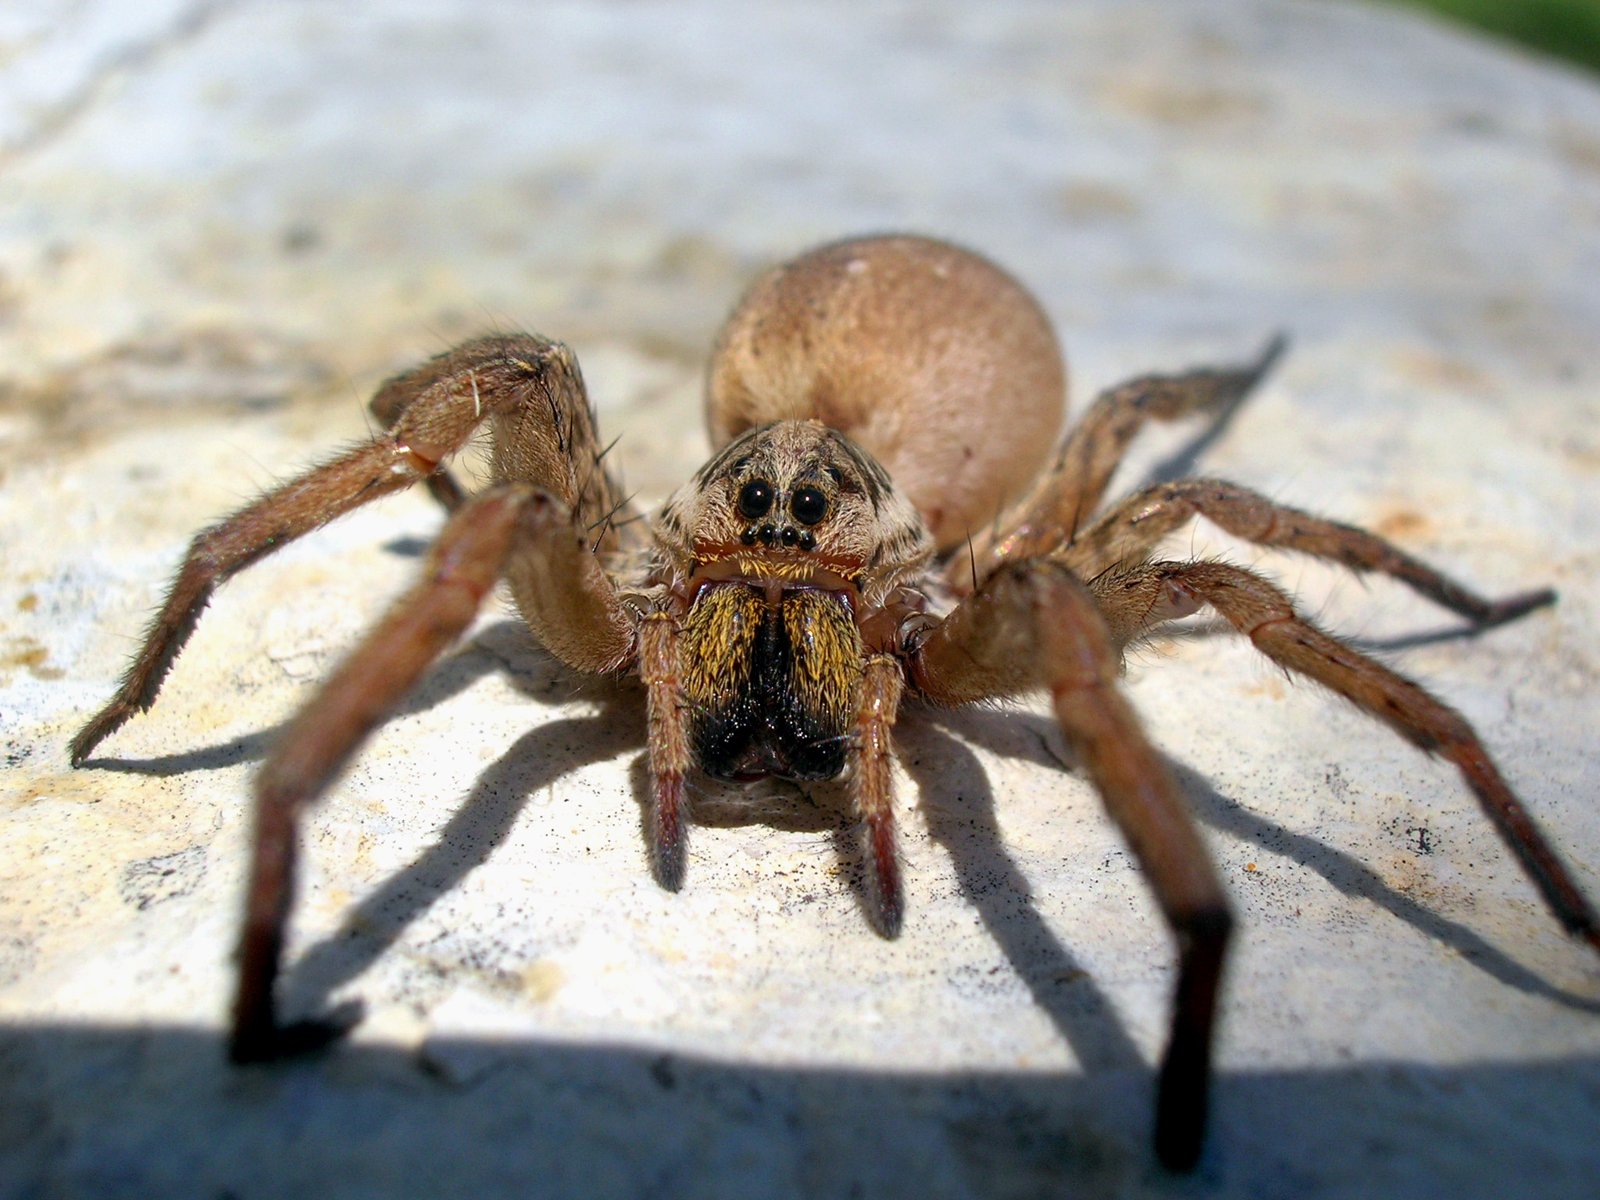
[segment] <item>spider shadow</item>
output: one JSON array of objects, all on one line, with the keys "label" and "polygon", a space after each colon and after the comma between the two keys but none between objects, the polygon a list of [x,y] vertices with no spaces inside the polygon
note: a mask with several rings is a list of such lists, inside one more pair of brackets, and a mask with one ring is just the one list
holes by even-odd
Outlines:
[{"label": "spider shadow", "polygon": [[[484,771],[426,851],[357,904],[334,933],[312,945],[287,966],[281,984],[286,1012],[318,1015],[305,1024],[308,1050],[348,1029],[361,1018],[359,1001],[328,1009],[330,995],[368,968],[419,918],[505,842],[529,796],[571,772],[645,744],[642,699],[628,681],[596,680],[575,674],[534,643],[521,623],[507,618],[477,629],[469,640],[435,662],[385,720],[385,725],[429,710],[464,693],[485,676],[498,673],[523,695],[542,704],[588,699],[598,707],[593,713],[545,721],[516,740]],[[206,747],[143,760],[93,760],[96,767],[161,777],[262,759],[285,729],[285,721]]]},{"label": "spider shadow", "polygon": [[1049,1017],[1086,1072],[1144,1067],[1146,1061],[1105,993],[1034,908],[1027,878],[1005,848],[996,817],[996,799],[986,772],[962,736],[1000,714],[983,710],[945,712],[921,711],[922,720],[905,722],[899,726],[898,757],[919,789],[922,813],[931,837],[949,854],[961,891],[1039,1007]]},{"label": "spider shadow", "polygon": [[[384,720],[386,724],[427,711],[463,693],[485,676],[501,673],[526,696],[546,702],[566,691],[583,691],[583,683],[550,659],[547,664],[514,644],[518,632],[526,629],[515,620],[504,620],[481,628],[466,641],[436,661]],[[242,762],[262,760],[289,723],[284,720],[211,745],[142,759],[93,757],[82,766],[131,774],[165,777],[196,771],[224,769]]]},{"label": "spider shadow", "polygon": [[[336,931],[309,947],[287,967],[282,986],[287,1012],[325,1015],[332,994],[373,965],[419,919],[506,842],[530,796],[584,767],[616,757],[645,743],[641,701],[626,684],[582,682],[570,674],[567,680],[598,703],[596,712],[544,721],[517,739],[481,774],[430,845],[406,867],[390,876],[349,911]],[[347,1028],[360,1013],[358,1001],[353,1011],[345,1004],[334,1010],[333,1025]],[[551,668],[559,674],[567,670],[550,658]],[[435,704],[445,695],[435,694],[426,698]]]},{"label": "spider shadow", "polygon": [[[482,773],[430,848],[357,905],[335,933],[313,945],[288,968],[283,986],[290,1012],[321,1012],[332,994],[366,970],[421,916],[504,843],[529,796],[574,771],[645,745],[640,689],[625,681],[594,681],[570,671],[533,643],[524,626],[510,618],[482,627],[468,642],[437,662],[388,719],[421,713],[464,692],[486,675],[499,674],[536,703],[585,698],[598,705],[596,712],[545,722],[518,739]],[[974,709],[949,712],[923,709],[901,725],[899,757],[920,790],[929,832],[950,854],[960,887],[1015,970],[1087,1070],[1139,1065],[1144,1060],[1106,997],[1030,905],[1027,879],[1006,851],[995,820],[995,794],[969,742],[997,755],[1061,770],[1065,751],[1055,722],[1029,712]],[[1574,1008],[1600,1012],[1600,1003],[1552,986],[1466,927],[1395,891],[1359,860],[1249,811],[1221,794],[1198,771],[1168,762],[1195,815],[1208,825],[1315,870],[1344,895],[1370,900],[1426,935],[1447,944],[1502,983]],[[869,906],[858,833],[843,785],[768,784],[756,789],[698,778],[692,800],[694,823],[714,827],[761,825],[781,830],[828,833],[863,914]],[[95,760],[103,768],[159,776],[220,768],[262,757],[283,728],[280,723],[201,749],[144,760]],[[643,813],[650,803],[647,754],[638,754],[630,767],[630,785]],[[953,794],[963,805],[958,813],[940,800]],[[648,821],[640,820],[640,836],[648,842]]]},{"label": "spider shadow", "polygon": [[[1470,963],[1504,985],[1580,1011],[1600,1012],[1599,1000],[1555,986],[1502,951],[1476,931],[1429,908],[1388,885],[1376,871],[1352,855],[1253,812],[1223,794],[1203,774],[1165,754],[1164,760],[1189,808],[1203,824],[1314,871],[1342,895],[1372,903],[1429,938],[1451,947]],[[1058,727],[1048,718],[1029,712],[969,710],[938,715],[945,727],[996,755],[1068,771],[1067,752]],[[1030,737],[1019,738],[1011,725],[1018,724],[1032,732]]]},{"label": "spider shadow", "polygon": [[1575,1009],[1600,1013],[1600,1001],[1557,987],[1503,952],[1476,931],[1433,910],[1389,886],[1375,870],[1352,855],[1260,816],[1223,795],[1202,774],[1168,757],[1167,763],[1192,810],[1209,826],[1257,846],[1267,853],[1286,857],[1316,871],[1333,889],[1350,898],[1367,900],[1434,941],[1450,946],[1469,962],[1505,986]]},{"label": "spider shadow", "polygon": [[1166,456],[1151,465],[1144,473],[1137,490],[1194,476],[1208,450],[1230,432],[1241,411],[1256,394],[1261,383],[1270,373],[1289,348],[1290,338],[1286,331],[1278,331],[1263,348],[1232,396],[1204,417],[1201,428]]},{"label": "spider shadow", "polygon": [[[1028,881],[1005,849],[996,818],[994,794],[982,765],[962,740],[923,718],[934,710],[922,709],[898,727],[897,756],[921,794],[921,808],[931,836],[949,853],[961,891],[1041,1010],[1048,1015],[1086,1072],[1145,1067],[1145,1059],[1103,992],[1030,904]],[[727,828],[755,825],[792,832],[826,833],[863,921],[863,934],[871,927],[873,899],[867,880],[864,829],[854,817],[847,783],[768,780],[742,785],[710,780],[701,775],[694,786],[691,809],[695,826]],[[649,776],[647,756],[640,754],[632,765],[632,783],[642,811],[641,830],[648,839]],[[940,714],[958,722],[973,714]]]},{"label": "spider shadow", "polygon": [[81,767],[162,778],[198,771],[222,770],[240,763],[260,761],[283,730],[286,722],[278,722],[211,745],[147,758],[93,757],[83,761]]},{"label": "spider shadow", "polygon": [[[1493,633],[1498,627],[1459,623],[1405,633],[1372,637],[1335,632],[1334,636],[1346,645],[1370,656],[1397,654],[1409,650],[1455,642],[1470,642]],[[1237,630],[1220,618],[1203,616],[1185,619],[1159,628],[1155,639],[1162,643],[1188,642],[1203,643],[1213,640],[1227,640],[1238,636]]]},{"label": "spider shadow", "polygon": [[[847,786],[835,781],[816,782],[769,778],[743,784],[714,779],[697,770],[686,781],[688,816],[693,827],[731,829],[757,825],[780,832],[827,833],[837,838],[847,833],[852,822]],[[641,810],[641,833],[648,839],[648,823],[652,801],[647,754],[640,754],[629,768],[633,790]]]},{"label": "spider shadow", "polygon": [[[362,1016],[359,1001],[330,1007],[331,997],[385,954],[410,926],[494,853],[510,835],[529,796],[582,768],[646,745],[642,691],[633,680],[594,680],[575,674],[533,643],[520,623],[509,621],[484,629],[470,644],[432,670],[399,712],[422,711],[457,694],[497,666],[524,693],[535,699],[586,697],[599,706],[593,714],[549,720],[523,735],[483,772],[427,850],[358,903],[331,934],[309,947],[287,966],[281,987],[286,1014],[312,1014],[306,1026],[317,1034],[310,1048],[349,1028]],[[690,815],[693,825],[712,828],[760,826],[785,832],[828,833],[834,853],[844,865],[855,902],[865,915],[870,904],[859,838],[846,785],[834,782],[801,785],[784,779],[742,784],[720,782],[696,773],[691,784]],[[1120,1053],[1083,1053],[1085,1061],[1117,1066],[1141,1060],[1112,1016],[1110,1030],[1089,1039],[1080,1018],[1068,1023],[1074,1046],[1113,1044]],[[639,831],[645,862],[652,861],[649,813],[652,800],[647,753],[637,753],[628,767],[630,788],[640,809]]]},{"label": "spider shadow", "polygon": [[[874,922],[873,902],[866,876],[864,830],[853,814],[848,784],[838,781],[799,781],[773,777],[747,783],[716,780],[696,770],[685,782],[687,820],[691,827],[727,829],[757,826],[780,832],[826,834],[833,855],[867,928]],[[640,832],[645,852],[654,872],[656,860],[651,838],[652,794],[647,753],[638,755],[630,768],[630,782],[640,807]]]},{"label": "spider shadow", "polygon": [[[422,710],[463,690],[496,659],[523,690],[537,697],[561,682],[589,693],[597,712],[545,722],[522,736],[482,773],[427,850],[357,903],[334,932],[305,949],[287,968],[281,987],[286,1014],[311,1014],[336,1030],[347,1028],[361,1016],[359,1001],[330,1008],[332,996],[374,964],[419,919],[507,841],[529,797],[576,770],[644,746],[646,735],[638,689],[625,683],[585,684],[529,642],[519,625],[490,628],[454,659],[477,658],[476,663],[446,661],[426,678],[406,707]],[[995,818],[995,799],[980,762],[960,740],[924,722],[913,722],[903,759],[924,795],[961,796],[960,815],[937,803],[925,803],[931,835],[950,853],[963,891],[1037,1002],[1059,1029],[1086,1071],[1145,1066],[1142,1056],[1105,995],[1029,905],[1026,880],[1004,849]],[[694,825],[725,828],[749,826],[827,834],[865,919],[869,904],[858,824],[853,819],[846,785],[766,781],[752,786],[724,783],[697,776],[691,808]],[[651,795],[647,753],[638,753],[629,766],[630,786],[641,812],[640,835],[647,852]]]}]

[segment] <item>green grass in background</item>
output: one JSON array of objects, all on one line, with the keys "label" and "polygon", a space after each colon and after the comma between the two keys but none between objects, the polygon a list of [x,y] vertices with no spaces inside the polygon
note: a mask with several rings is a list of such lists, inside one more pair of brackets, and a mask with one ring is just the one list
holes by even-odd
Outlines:
[{"label": "green grass in background", "polygon": [[1427,10],[1536,50],[1600,72],[1600,0],[1391,0],[1396,3]]}]

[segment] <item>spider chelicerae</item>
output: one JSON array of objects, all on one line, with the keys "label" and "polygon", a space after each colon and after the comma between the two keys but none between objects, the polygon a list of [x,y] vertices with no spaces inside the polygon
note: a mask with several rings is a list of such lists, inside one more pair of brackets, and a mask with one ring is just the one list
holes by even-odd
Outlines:
[{"label": "spider chelicerae", "polygon": [[[376,498],[423,481],[451,514],[419,579],[324,684],[283,733],[256,779],[255,835],[229,1051],[239,1062],[276,1058],[295,1041],[278,1021],[273,996],[293,887],[297,819],[425,670],[463,632],[501,579],[539,643],[577,671],[638,674],[647,692],[651,867],[663,887],[679,889],[685,872],[686,782],[694,768],[726,779],[845,777],[863,838],[872,924],[887,938],[900,931],[904,906],[895,835],[891,729],[907,696],[950,707],[1046,690],[1071,749],[1142,865],[1179,947],[1173,1022],[1158,1081],[1155,1146],[1167,1166],[1190,1167],[1202,1148],[1216,1000],[1233,919],[1223,887],[1169,774],[1118,688],[1123,649],[1163,623],[1209,608],[1283,668],[1326,685],[1419,747],[1454,763],[1561,923],[1600,950],[1596,912],[1510,790],[1466,719],[1417,685],[1307,621],[1284,591],[1257,572],[1221,561],[1156,559],[1162,539],[1199,515],[1244,539],[1391,576],[1484,629],[1553,602],[1551,590],[1488,601],[1370,533],[1289,508],[1238,485],[1206,478],[1162,483],[1107,505],[1104,493],[1127,445],[1146,422],[1225,412],[1264,375],[1282,343],[1247,366],[1141,377],[1102,393],[1057,445],[1067,389],[1059,346],[1041,307],[1007,274],[977,255],[926,237],[884,236],[825,245],[759,278],[722,329],[709,371],[708,414],[715,455],[647,521],[609,475],[576,359],[564,345],[530,334],[475,339],[383,384],[370,404],[385,432],[279,487],[198,535],[117,694],[71,743],[75,766],[133,714],[147,709],[218,584],[296,538]],[[445,466],[487,424],[490,486],[468,495]]]}]

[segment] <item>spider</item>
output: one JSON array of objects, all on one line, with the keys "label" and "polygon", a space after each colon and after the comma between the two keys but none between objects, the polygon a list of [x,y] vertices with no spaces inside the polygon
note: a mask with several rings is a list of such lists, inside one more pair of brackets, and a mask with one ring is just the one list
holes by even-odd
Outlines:
[{"label": "spider", "polygon": [[[229,1047],[234,1061],[266,1060],[289,1049],[273,1000],[293,887],[298,819],[421,674],[465,629],[502,578],[538,642],[579,672],[638,674],[647,696],[652,873],[671,891],[684,881],[688,778],[845,778],[863,839],[870,921],[885,938],[899,933],[904,913],[891,781],[892,727],[907,696],[948,707],[1047,690],[1068,744],[1143,868],[1178,945],[1171,1030],[1157,1082],[1154,1148],[1167,1167],[1188,1169],[1202,1150],[1217,995],[1233,921],[1228,900],[1192,819],[1119,687],[1123,648],[1164,623],[1208,607],[1280,666],[1331,688],[1420,748],[1454,763],[1561,923],[1600,951],[1600,920],[1463,718],[1416,684],[1318,628],[1265,576],[1222,561],[1157,559],[1160,541],[1199,515],[1244,539],[1391,576],[1483,629],[1554,602],[1549,589],[1489,601],[1369,533],[1289,508],[1231,482],[1182,478],[1103,504],[1123,450],[1146,422],[1226,413],[1273,365],[1281,340],[1247,366],[1144,376],[1103,392],[1051,453],[1065,410],[1065,372],[1055,334],[1037,302],[1009,275],[979,256],[931,238],[885,235],[822,246],[758,279],[720,332],[708,375],[708,419],[716,453],[646,522],[609,475],[577,362],[565,345],[533,335],[480,337],[384,383],[370,405],[384,432],[282,485],[197,536],[117,693],[70,745],[75,766],[136,712],[147,710],[217,585],[294,539],[376,498],[423,481],[450,514],[420,577],[289,724],[256,778],[254,839]],[[491,486],[468,495],[445,465],[487,423]]]}]

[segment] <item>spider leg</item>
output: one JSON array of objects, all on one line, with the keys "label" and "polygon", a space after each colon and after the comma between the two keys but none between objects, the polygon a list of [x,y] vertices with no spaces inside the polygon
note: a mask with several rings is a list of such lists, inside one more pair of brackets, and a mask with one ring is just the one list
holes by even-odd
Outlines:
[{"label": "spider leg", "polygon": [[648,749],[652,794],[649,836],[652,849],[652,871],[658,883],[669,891],[680,890],[685,872],[685,777],[691,764],[689,725],[681,681],[680,634],[676,621],[668,613],[658,612],[646,616],[639,629],[639,670],[647,692]]},{"label": "spider leg", "polygon": [[1232,922],[1228,900],[1195,824],[1185,809],[1169,773],[1118,687],[1121,658],[1088,590],[1059,564],[1038,560],[1001,567],[911,653],[912,681],[935,703],[965,703],[1045,685],[1064,733],[1145,873],[1178,943],[1179,963],[1171,1031],[1159,1076],[1155,1143],[1160,1160],[1175,1171],[1191,1168],[1199,1156],[1204,1133],[1217,996]]},{"label": "spider leg", "polygon": [[1600,917],[1498,770],[1469,721],[1423,688],[1316,627],[1296,611],[1288,594],[1252,571],[1219,562],[1154,563],[1123,576],[1097,581],[1095,588],[1112,626],[1122,638],[1164,618],[1209,605],[1270,658],[1288,670],[1321,683],[1387,725],[1415,745],[1454,764],[1561,924],[1600,951]]},{"label": "spider leg", "polygon": [[545,563],[550,573],[569,580],[570,611],[591,610],[590,621],[615,621],[617,639],[631,637],[631,624],[596,565],[592,574],[576,574],[577,556],[594,563],[574,529],[570,510],[550,494],[519,485],[494,489],[468,501],[452,518],[433,547],[420,581],[395,604],[293,720],[263,766],[256,780],[256,835],[247,895],[230,1053],[237,1062],[276,1058],[283,1050],[274,1004],[274,991],[293,886],[297,824],[302,809],[322,793],[368,735],[432,663],[474,619],[484,599],[513,559],[531,559]]},{"label": "spider leg", "polygon": [[441,462],[460,449],[486,417],[496,420],[496,478],[546,488],[572,508],[586,527],[606,525],[595,545],[606,550],[617,541],[606,518],[622,506],[595,450],[593,423],[575,360],[565,346],[530,336],[481,338],[390,381],[379,390],[384,414],[393,416],[389,431],[280,486],[194,538],[163,605],[113,698],[72,740],[71,763],[81,766],[97,745],[136,713],[147,711],[216,588],[238,572],[299,537],[368,502],[434,475]]},{"label": "spider leg", "polygon": [[861,698],[852,745],[851,799],[855,813],[865,828],[869,914],[876,931],[888,938],[899,936],[904,916],[903,888],[896,844],[891,765],[892,746],[891,733],[903,691],[904,677],[900,662],[891,655],[873,655],[865,661],[861,687]]},{"label": "spider leg", "polygon": [[98,744],[136,714],[150,709],[166,676],[217,587],[229,577],[300,536],[367,502],[410,485],[429,469],[402,442],[390,437],[359,447],[270,492],[230,517],[196,534],[164,604],[147,631],[142,646],[112,699],[83,727],[70,744],[70,759],[74,766],[82,765]]},{"label": "spider leg", "polygon": [[1153,486],[1128,498],[1096,521],[1055,555],[1081,578],[1093,578],[1122,564],[1143,561],[1160,540],[1195,517],[1204,516],[1225,530],[1259,545],[1284,548],[1329,560],[1359,572],[1377,572],[1394,577],[1422,595],[1486,628],[1510,620],[1555,601],[1555,591],[1544,588],[1495,601],[1484,598],[1402,551],[1380,537],[1353,526],[1326,520],[1278,503],[1239,485],[1213,479],[1187,479]]},{"label": "spider leg", "polygon": [[[438,382],[439,373],[435,368],[440,359],[434,359],[419,369],[402,373],[384,382],[369,402],[368,409],[385,430],[392,430],[405,412],[419,396],[425,393],[429,385]],[[468,498],[468,493],[448,469],[441,465],[423,481],[429,492],[447,513],[455,512]]]},{"label": "spider leg", "polygon": [[971,591],[970,577],[984,578],[1002,562],[1033,558],[1053,547],[1095,513],[1128,445],[1148,420],[1172,421],[1207,410],[1225,417],[1260,382],[1282,354],[1288,341],[1281,335],[1273,339],[1253,363],[1230,367],[1200,368],[1173,375],[1153,375],[1136,378],[1102,392],[1064,440],[1053,463],[1027,498],[1005,515],[996,528],[973,538],[970,563],[958,554],[947,569],[947,582],[961,594]]}]

